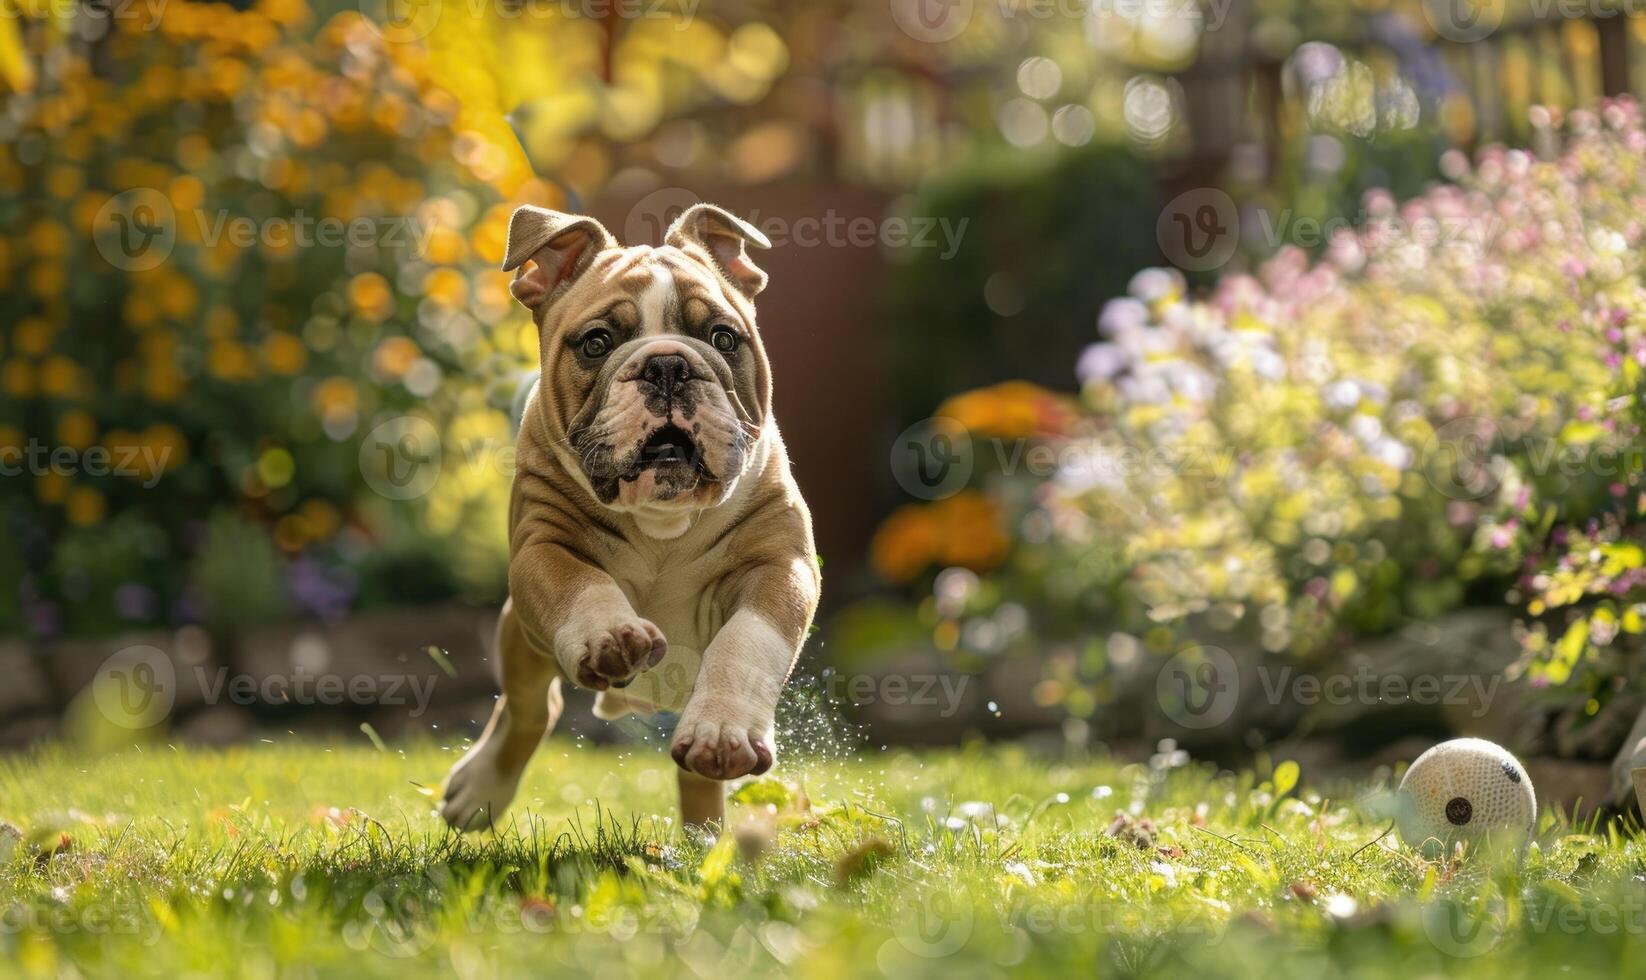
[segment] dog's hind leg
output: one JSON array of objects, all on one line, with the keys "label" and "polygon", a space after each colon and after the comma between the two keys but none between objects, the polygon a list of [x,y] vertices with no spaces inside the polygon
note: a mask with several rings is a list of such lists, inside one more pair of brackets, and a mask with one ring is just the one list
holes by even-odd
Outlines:
[{"label": "dog's hind leg", "polygon": [[541,656],[529,647],[510,602],[505,602],[497,628],[495,654],[500,665],[502,693],[480,738],[454,767],[446,780],[439,811],[448,824],[463,831],[491,826],[513,799],[530,757],[558,719],[563,705],[558,664],[553,658]]},{"label": "dog's hind leg", "polygon": [[724,822],[726,788],[723,781],[713,779],[682,769],[677,772],[683,821],[686,826],[705,828],[712,824],[721,826]]}]

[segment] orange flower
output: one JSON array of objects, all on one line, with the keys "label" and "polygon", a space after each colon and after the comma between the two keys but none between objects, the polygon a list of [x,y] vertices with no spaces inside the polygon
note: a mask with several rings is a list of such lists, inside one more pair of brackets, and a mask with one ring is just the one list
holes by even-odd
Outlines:
[{"label": "orange flower", "polygon": [[17,398],[27,398],[35,393],[35,375],[32,365],[27,361],[20,359],[13,359],[6,362],[0,372],[0,386],[7,394]]},{"label": "orange flower", "polygon": [[381,375],[389,379],[397,379],[403,377],[410,369],[421,353],[416,343],[404,336],[395,336],[384,339],[375,350],[373,358],[374,369]]},{"label": "orange flower", "polygon": [[196,171],[204,169],[211,161],[214,154],[210,140],[202,134],[192,133],[180,138],[177,144],[177,154],[179,162],[186,169]]},{"label": "orange flower", "polygon": [[91,444],[96,435],[96,424],[91,415],[83,410],[75,410],[59,418],[57,424],[57,439],[64,445],[77,450],[83,449]]},{"label": "orange flower", "polygon": [[64,355],[56,355],[46,360],[40,370],[40,386],[43,394],[58,397],[72,396],[80,386],[80,371],[73,361]]},{"label": "orange flower", "polygon": [[181,396],[185,385],[185,380],[181,374],[174,366],[167,364],[150,365],[144,376],[144,392],[150,400],[163,404],[173,403]]},{"label": "orange flower", "polygon": [[17,351],[33,355],[43,354],[50,346],[54,330],[53,323],[42,317],[26,317],[18,324],[14,338],[14,344]]},{"label": "orange flower", "polygon": [[59,262],[41,262],[33,266],[30,274],[29,285],[34,294],[44,299],[53,299],[61,295],[65,287],[67,275],[65,267]]},{"label": "orange flower", "polygon": [[247,380],[255,376],[252,358],[246,347],[236,342],[227,340],[214,341],[210,347],[207,360],[209,372],[218,379],[228,381]]},{"label": "orange flower", "polygon": [[963,491],[933,504],[941,534],[939,558],[945,566],[958,566],[981,572],[993,570],[1005,557],[1010,544],[1001,529],[1000,516],[992,500],[983,494],[975,491]]},{"label": "orange flower", "polygon": [[112,451],[130,460],[130,468],[121,472],[147,484],[182,465],[187,457],[187,441],[180,430],[169,424],[158,424],[148,428],[139,436],[122,433],[110,433],[107,441]]},{"label": "orange flower", "polygon": [[460,271],[446,266],[431,271],[424,280],[424,293],[431,299],[448,308],[460,307],[467,300],[468,284],[466,279]]},{"label": "orange flower", "polygon": [[320,383],[314,390],[313,399],[317,411],[329,418],[338,418],[352,414],[358,406],[358,394],[352,381],[347,378],[334,376]]},{"label": "orange flower", "polygon": [[168,188],[170,201],[177,212],[189,212],[198,209],[204,201],[204,185],[197,177],[190,175],[182,175],[172,180]]},{"label": "orange flower", "polygon": [[81,184],[81,173],[77,168],[66,166],[58,166],[49,171],[47,178],[47,187],[52,196],[62,200],[67,200],[71,198],[79,191]]},{"label": "orange flower", "polygon": [[47,218],[35,223],[24,237],[37,257],[58,259],[66,255],[70,244],[70,237],[66,228],[59,222]]},{"label": "orange flower", "polygon": [[882,524],[871,541],[871,561],[875,569],[888,580],[901,583],[912,581],[918,575],[933,561],[936,553],[938,533],[927,506],[911,504],[896,509]]},{"label": "orange flower", "polygon": [[266,337],[261,348],[263,360],[272,372],[282,375],[294,375],[303,368],[307,358],[307,349],[299,339],[289,333],[281,332],[273,332]]},{"label": "orange flower", "polygon": [[181,322],[189,320],[197,312],[199,304],[199,291],[194,282],[180,275],[172,275],[157,291],[159,304],[164,314],[175,321]]},{"label": "orange flower", "polygon": [[253,9],[275,23],[286,26],[296,26],[306,23],[310,17],[310,9],[305,0],[261,0]]},{"label": "orange flower", "polygon": [[65,511],[70,521],[81,526],[91,526],[101,522],[106,512],[107,506],[104,497],[97,491],[88,487],[76,487],[70,491],[65,502]]},{"label": "orange flower", "polygon": [[349,300],[354,311],[360,316],[374,322],[383,322],[394,310],[394,296],[389,284],[384,277],[375,273],[364,273],[354,277],[350,282],[348,289]]},{"label": "orange flower", "polygon": [[302,505],[300,512],[308,529],[316,539],[328,538],[337,531],[341,523],[341,517],[336,507],[328,501],[318,498],[311,498]]},{"label": "orange flower", "polygon": [[513,211],[506,205],[499,204],[489,209],[481,220],[477,222],[471,232],[471,245],[478,257],[489,265],[501,264],[506,247],[508,226]]},{"label": "orange flower", "polygon": [[992,500],[979,492],[966,490],[928,504],[909,504],[898,509],[879,527],[871,544],[871,563],[880,574],[894,582],[909,582],[933,565],[964,567],[979,572],[991,571],[1003,561],[1009,549],[1009,541],[1001,529],[999,514]]},{"label": "orange flower", "polygon": [[1012,438],[1042,437],[1062,433],[1076,413],[1069,398],[1026,381],[1009,381],[956,395],[942,404],[936,415],[955,419],[975,434]]},{"label": "orange flower", "polygon": [[64,499],[70,488],[70,482],[68,477],[60,472],[51,471],[40,474],[35,480],[35,489],[37,497],[43,502],[49,504],[59,503]]}]

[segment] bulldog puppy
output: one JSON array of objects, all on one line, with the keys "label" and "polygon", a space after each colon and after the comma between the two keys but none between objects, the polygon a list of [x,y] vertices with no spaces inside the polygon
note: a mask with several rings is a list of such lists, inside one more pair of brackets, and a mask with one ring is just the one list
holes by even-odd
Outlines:
[{"label": "bulldog puppy", "polygon": [[774,711],[815,613],[820,587],[808,509],[796,487],[772,412],[772,380],[755,321],[754,299],[768,278],[747,256],[746,245],[770,246],[760,231],[717,207],[700,204],[685,211],[666,232],[663,246],[620,246],[596,220],[525,205],[512,216],[503,269],[517,271],[512,294],[532,311],[539,335],[541,372],[521,418],[510,510],[509,592],[495,636],[503,690],[483,735],[449,773],[439,806],[444,820],[463,831],[490,825],[511,802],[530,756],[561,713],[561,680],[599,692],[595,711],[602,717],[670,709],[680,714],[670,749],[679,771],[683,819],[698,826],[724,818],[724,780],[768,770],[775,760]]}]

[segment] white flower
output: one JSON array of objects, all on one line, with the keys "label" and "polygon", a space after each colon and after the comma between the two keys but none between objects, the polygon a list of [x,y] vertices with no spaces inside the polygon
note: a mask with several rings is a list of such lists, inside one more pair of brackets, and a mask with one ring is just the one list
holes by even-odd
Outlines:
[{"label": "white flower", "polygon": [[1150,316],[1147,306],[1142,302],[1132,297],[1123,297],[1112,300],[1105,305],[1099,316],[1098,327],[1100,334],[1113,337],[1128,330],[1148,327]]},{"label": "white flower", "polygon": [[1328,385],[1323,392],[1323,397],[1329,407],[1334,409],[1343,410],[1354,408],[1359,404],[1361,397],[1360,387],[1355,381],[1347,379],[1341,379]]},{"label": "white flower", "polygon": [[1287,372],[1286,363],[1283,357],[1269,348],[1260,348],[1252,351],[1249,359],[1255,373],[1262,378],[1273,381],[1283,379]]},{"label": "white flower", "polygon": [[1100,342],[1088,346],[1083,352],[1077,364],[1077,376],[1083,385],[1095,381],[1108,381],[1123,371],[1131,364],[1133,357],[1130,351],[1115,343],[1109,342]]},{"label": "white flower", "polygon": [[1082,446],[1071,447],[1071,451],[1064,453],[1062,461],[1054,477],[1059,486],[1073,493],[1080,493],[1095,489],[1119,490],[1125,486],[1127,461],[1123,451],[1118,448],[1092,443]]},{"label": "white flower", "polygon": [[1192,401],[1201,402],[1207,401],[1214,397],[1218,385],[1217,378],[1199,365],[1180,359],[1173,359],[1156,363],[1151,366],[1171,387],[1178,394]]},{"label": "white flower", "polygon": [[1383,425],[1377,417],[1365,414],[1356,414],[1350,420],[1348,426],[1350,433],[1361,442],[1369,446],[1383,435]]},{"label": "white flower", "polygon": [[1385,464],[1402,471],[1409,469],[1415,458],[1414,450],[1392,437],[1385,436],[1378,439],[1368,447],[1372,455]]},{"label": "white flower", "polygon": [[1627,241],[1624,236],[1615,230],[1603,228],[1597,228],[1590,233],[1589,238],[1590,247],[1598,257],[1608,257],[1620,255],[1627,250]]},{"label": "white flower", "polygon": [[1167,382],[1157,373],[1151,372],[1146,374],[1134,375],[1120,379],[1117,386],[1122,397],[1131,402],[1142,404],[1165,404],[1171,401],[1171,392]]},{"label": "white flower", "polygon": [[1127,293],[1148,304],[1175,295],[1181,295],[1183,291],[1183,280],[1181,274],[1176,269],[1156,268],[1145,268],[1134,275],[1128,283]]}]

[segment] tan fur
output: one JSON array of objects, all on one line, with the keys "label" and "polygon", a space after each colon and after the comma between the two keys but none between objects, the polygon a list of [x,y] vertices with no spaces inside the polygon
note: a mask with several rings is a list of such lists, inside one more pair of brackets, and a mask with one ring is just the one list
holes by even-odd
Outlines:
[{"label": "tan fur", "polygon": [[[662,708],[681,712],[670,752],[681,767],[682,816],[693,824],[720,820],[723,780],[765,771],[775,759],[773,713],[816,610],[820,586],[808,511],[790,474],[786,453],[771,411],[771,376],[755,325],[753,298],[766,281],[744,252],[744,243],[765,245],[759,233],[721,210],[699,205],[680,217],[660,247],[619,247],[594,220],[526,207],[514,216],[505,268],[520,268],[513,292],[532,309],[539,328],[542,374],[522,419],[510,513],[510,593],[497,632],[504,690],[485,733],[447,778],[441,813],[461,830],[489,825],[512,798],[528,758],[559,712],[557,691],[562,680],[600,691],[596,711],[604,717]],[[664,425],[690,432],[703,467],[623,469],[622,463]],[[652,358],[683,357],[690,376],[666,400],[643,375]],[[579,354],[592,323],[614,335],[613,352],[597,360]],[[742,341],[732,354],[713,347],[715,329],[731,329]]]}]

